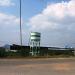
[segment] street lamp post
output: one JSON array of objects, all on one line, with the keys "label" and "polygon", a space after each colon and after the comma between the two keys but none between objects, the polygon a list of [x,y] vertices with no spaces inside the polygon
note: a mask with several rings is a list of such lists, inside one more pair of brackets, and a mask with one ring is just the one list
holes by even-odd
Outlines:
[{"label": "street lamp post", "polygon": [[20,1],[20,43],[22,47],[22,28],[21,17],[21,0]]}]

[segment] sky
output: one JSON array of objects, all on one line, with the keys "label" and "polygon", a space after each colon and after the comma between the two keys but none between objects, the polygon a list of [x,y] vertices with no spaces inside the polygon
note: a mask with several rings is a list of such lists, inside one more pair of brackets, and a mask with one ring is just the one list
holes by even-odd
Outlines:
[{"label": "sky", "polygon": [[[40,32],[41,34],[41,46],[56,47],[63,47],[68,46],[72,47],[71,46],[75,47],[75,0],[21,0],[22,2],[22,31],[23,45],[28,45],[29,43],[30,36],[30,32]],[[19,4],[19,0],[0,0],[0,46],[7,44],[11,45],[12,44],[16,44],[20,45],[20,32],[19,28],[20,30],[19,19],[19,9],[20,11],[19,6],[20,8]]]}]

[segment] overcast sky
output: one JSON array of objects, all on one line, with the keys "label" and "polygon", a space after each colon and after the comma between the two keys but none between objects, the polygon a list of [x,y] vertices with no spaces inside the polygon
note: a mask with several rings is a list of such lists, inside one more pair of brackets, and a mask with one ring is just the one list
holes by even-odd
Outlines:
[{"label": "overcast sky", "polygon": [[[50,46],[54,47],[52,46],[59,47],[65,47],[66,45],[75,47],[75,0],[21,0],[22,2],[22,27],[23,41],[23,45],[28,45],[30,36],[30,32],[32,31],[36,32],[40,32],[41,34],[41,46]],[[0,45],[9,44],[20,44],[19,27],[19,0],[0,0]]]}]

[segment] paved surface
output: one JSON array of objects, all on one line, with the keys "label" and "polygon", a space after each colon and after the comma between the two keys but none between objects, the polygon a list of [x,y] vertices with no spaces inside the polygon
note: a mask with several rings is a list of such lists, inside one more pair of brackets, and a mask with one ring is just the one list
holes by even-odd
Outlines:
[{"label": "paved surface", "polygon": [[0,75],[75,75],[75,59],[73,58],[67,59],[66,57],[65,59],[63,58],[57,59],[59,58],[55,59],[57,58],[54,59],[50,58],[48,59],[0,59]]}]

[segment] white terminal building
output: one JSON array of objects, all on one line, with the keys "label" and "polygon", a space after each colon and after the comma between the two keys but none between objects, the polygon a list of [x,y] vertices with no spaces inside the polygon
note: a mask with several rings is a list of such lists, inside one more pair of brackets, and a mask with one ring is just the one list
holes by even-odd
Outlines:
[{"label": "white terminal building", "polygon": [[41,34],[42,33],[35,32],[31,32],[30,35],[30,53],[32,56],[36,56],[39,55],[40,47]]}]

